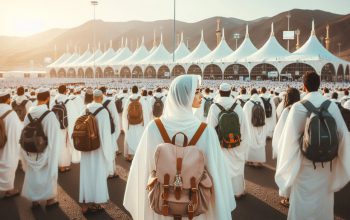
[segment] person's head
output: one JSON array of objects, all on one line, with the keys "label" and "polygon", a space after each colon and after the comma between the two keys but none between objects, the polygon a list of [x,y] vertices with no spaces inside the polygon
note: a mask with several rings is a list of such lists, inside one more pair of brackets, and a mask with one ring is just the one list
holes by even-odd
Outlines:
[{"label": "person's head", "polygon": [[258,93],[257,89],[253,88],[253,90],[252,88],[250,92],[251,96],[255,94],[259,94]]},{"label": "person's head", "polygon": [[142,94],[140,95],[144,96],[147,96],[147,90],[142,90]]},{"label": "person's head", "polygon": [[232,87],[232,92],[235,92],[236,91],[235,87]]},{"label": "person's head", "polygon": [[285,96],[284,103],[284,107],[288,107],[293,105],[295,103],[299,101],[300,101],[300,93],[298,89],[292,88],[288,88],[288,89]]},{"label": "person's head", "polygon": [[315,72],[308,72],[303,75],[303,79],[304,91],[308,92],[314,92],[318,91],[318,90],[320,86],[320,79],[319,75]]},{"label": "person's head", "polygon": [[58,88],[59,95],[60,94],[66,94],[67,93],[67,89],[66,85],[60,85]]},{"label": "person's head", "polygon": [[162,92],[162,88],[158,87],[156,90],[157,93],[161,93]]},{"label": "person's head", "polygon": [[261,90],[261,94],[265,94],[267,90],[266,87],[262,87]]},{"label": "person's head", "polygon": [[347,96],[349,95],[349,90],[345,89],[344,91],[344,95]]},{"label": "person's head", "polygon": [[328,88],[326,86],[323,90],[323,93],[326,94],[330,92]]},{"label": "person's head", "polygon": [[153,96],[153,91],[151,90],[148,91],[148,96]]},{"label": "person's head", "polygon": [[99,90],[104,94],[102,95],[106,95],[106,92],[107,90],[105,86],[100,87]]},{"label": "person's head", "polygon": [[331,96],[331,99],[333,99],[337,100],[338,98],[338,93],[337,92],[333,92]]},{"label": "person's head", "polygon": [[103,94],[101,90],[95,89],[97,90],[94,90],[93,94],[93,98],[94,102],[98,103],[102,103],[103,99]]},{"label": "person's head", "polygon": [[111,90],[107,90],[106,95],[108,97],[112,97],[113,95],[113,91]]},{"label": "person's head", "polygon": [[86,105],[92,102],[93,100],[93,93],[92,89],[87,89],[85,95],[84,102]]},{"label": "person's head", "polygon": [[10,92],[6,91],[7,92],[0,92],[0,104],[10,104],[11,100]]},{"label": "person's head", "polygon": [[219,88],[219,93],[221,97],[229,97],[231,93],[231,86],[227,83],[222,83]]},{"label": "person's head", "polygon": [[136,85],[132,87],[132,92],[133,94],[137,94],[138,92],[138,87]]},{"label": "person's head", "polygon": [[205,90],[205,94],[209,95],[210,93],[210,88],[207,87]]},{"label": "person's head", "polygon": [[50,93],[49,89],[45,88],[42,88],[38,89],[37,95],[37,99],[38,105],[42,105],[44,104],[49,105],[50,99]]},{"label": "person's head", "polygon": [[123,91],[124,94],[128,93],[128,89],[126,88],[124,88]]},{"label": "person's head", "polygon": [[241,87],[240,92],[241,95],[245,95],[247,92],[245,87]]},{"label": "person's head", "polygon": [[24,92],[24,88],[21,86],[22,87],[18,87],[17,90],[17,95],[19,96],[23,96],[25,91]]},{"label": "person's head", "polygon": [[198,88],[195,93],[195,96],[192,104],[192,108],[200,108],[202,100],[203,95],[202,94],[200,90]]}]

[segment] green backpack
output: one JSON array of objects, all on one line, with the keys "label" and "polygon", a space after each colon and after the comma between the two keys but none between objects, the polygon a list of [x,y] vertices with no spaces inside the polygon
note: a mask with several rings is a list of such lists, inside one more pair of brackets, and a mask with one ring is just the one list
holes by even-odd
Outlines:
[{"label": "green backpack", "polygon": [[237,102],[235,102],[231,107],[230,109],[226,110],[224,107],[217,103],[216,104],[221,111],[219,114],[218,119],[218,125],[216,128],[221,145],[224,148],[233,148],[239,146],[241,141],[240,123],[238,114],[233,110],[237,107]]}]

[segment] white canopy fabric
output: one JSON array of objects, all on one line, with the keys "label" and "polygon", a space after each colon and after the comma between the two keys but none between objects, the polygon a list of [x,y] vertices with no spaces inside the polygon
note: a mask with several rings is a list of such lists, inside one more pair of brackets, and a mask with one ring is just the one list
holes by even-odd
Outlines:
[{"label": "white canopy fabric", "polygon": [[121,65],[131,65],[136,63],[146,58],[150,53],[146,47],[145,48],[144,42],[144,38],[143,36],[142,41],[140,47],[136,49],[134,53],[128,58],[124,60],[124,61],[119,64]]},{"label": "white canopy fabric", "polygon": [[280,60],[284,57],[289,55],[290,53],[281,46],[278,42],[274,35],[274,29],[273,24],[272,22],[271,29],[271,33],[270,37],[266,43],[259,50],[253,54],[245,58],[240,59],[239,61],[242,62],[250,62],[261,63],[271,61],[276,61]]},{"label": "white canopy fabric", "polygon": [[91,58],[92,53],[90,51],[89,46],[88,49],[77,59],[73,62],[68,65],[71,67],[75,67],[79,65],[80,63],[85,62],[90,56]]},{"label": "white canopy fabric", "polygon": [[234,62],[241,59],[249,56],[253,54],[259,50],[253,45],[253,44],[250,39],[248,25],[246,27],[246,33],[244,41],[242,43],[237,50],[232,53],[226,57],[222,59],[225,62]]},{"label": "white canopy fabric", "polygon": [[210,53],[211,51],[208,47],[204,40],[204,36],[203,29],[201,33],[201,38],[199,43],[195,49],[188,55],[182,59],[177,62],[182,63],[193,63],[193,62],[198,60],[204,57]]},{"label": "white canopy fabric", "polygon": [[185,44],[183,38],[183,32],[181,35],[181,40],[176,50],[175,51],[175,63],[176,61],[176,60],[180,60],[190,54],[190,52],[186,45]]},{"label": "white canopy fabric", "polygon": [[55,66],[58,68],[66,68],[71,64],[76,61],[80,57],[78,53],[73,53],[69,58],[59,65]]},{"label": "white canopy fabric", "polygon": [[228,45],[225,39],[224,28],[222,32],[222,37],[221,41],[217,47],[210,53],[206,56],[200,59],[200,62],[205,63],[218,61],[222,61],[223,58],[227,56],[233,52],[231,48]]},{"label": "white canopy fabric", "polygon": [[[96,60],[95,61],[95,65],[100,65],[111,59],[116,53],[113,48],[109,48],[107,51],[106,50],[102,56],[101,56]],[[93,64],[94,63],[90,63],[86,64],[86,66],[92,66]]]},{"label": "white canopy fabric", "polygon": [[160,43],[156,50],[151,54],[144,59],[139,62],[139,64],[147,65],[150,64],[161,64],[167,62],[169,62],[172,58],[172,56],[164,46],[163,43],[163,38],[161,33],[161,38]]},{"label": "white canopy fabric", "polygon": [[65,53],[61,56],[55,61],[47,66],[47,68],[54,68],[67,60],[71,55],[70,53]]},{"label": "white canopy fabric", "polygon": [[116,55],[106,62],[101,65],[101,66],[106,67],[108,66],[115,67],[120,63],[128,58],[132,55],[132,53],[128,47],[128,42],[126,38],[126,42],[124,47],[120,49],[120,51],[116,53]]},{"label": "white canopy fabric", "polygon": [[96,60],[104,54],[102,52],[99,48],[96,52],[87,59],[84,61],[78,64],[77,65],[77,66],[82,67],[86,66],[91,63],[93,64],[95,59],[95,66],[96,64]]}]

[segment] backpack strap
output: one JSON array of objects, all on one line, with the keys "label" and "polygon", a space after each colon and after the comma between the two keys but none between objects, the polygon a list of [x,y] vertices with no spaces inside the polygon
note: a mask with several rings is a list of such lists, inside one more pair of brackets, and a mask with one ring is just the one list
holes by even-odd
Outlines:
[{"label": "backpack strap", "polygon": [[318,114],[318,111],[314,105],[310,102],[306,100],[303,100],[299,103],[303,104],[303,106],[307,109],[308,113],[308,117],[309,115],[310,117],[311,113]]},{"label": "backpack strap", "polygon": [[221,105],[217,103],[214,104],[222,111],[225,111],[225,108]]},{"label": "backpack strap", "polygon": [[23,100],[20,105],[24,107],[25,107],[26,103],[27,105],[28,100]]},{"label": "backpack strap", "polygon": [[110,104],[111,100],[107,100],[103,103],[103,107],[106,108],[108,108],[106,107]]},{"label": "backpack strap", "polygon": [[231,112],[232,111],[233,112],[237,105],[237,101],[235,102],[234,103],[229,110]]},{"label": "backpack strap", "polygon": [[2,120],[4,120],[12,111],[13,110],[9,110],[5,112],[0,118]]},{"label": "backpack strap", "polygon": [[331,101],[329,100],[324,101],[321,105],[320,108],[321,112],[323,110],[327,110],[329,107],[331,103]]},{"label": "backpack strap", "polygon": [[91,115],[96,116],[101,110],[105,109],[105,107],[101,107],[99,108]]},{"label": "backpack strap", "polygon": [[38,122],[42,123],[40,122],[52,111],[48,110],[46,112],[42,114],[38,120]]},{"label": "backpack strap", "polygon": [[164,142],[167,143],[171,143],[171,140],[163,124],[159,118],[155,119],[155,122],[163,139]]},{"label": "backpack strap", "polygon": [[64,103],[64,105],[68,103],[69,100],[70,102],[70,99],[67,99]]},{"label": "backpack strap", "polygon": [[201,123],[201,124],[196,132],[192,138],[188,145],[191,146],[196,145],[196,144],[204,131],[206,129],[207,125],[206,123]]}]

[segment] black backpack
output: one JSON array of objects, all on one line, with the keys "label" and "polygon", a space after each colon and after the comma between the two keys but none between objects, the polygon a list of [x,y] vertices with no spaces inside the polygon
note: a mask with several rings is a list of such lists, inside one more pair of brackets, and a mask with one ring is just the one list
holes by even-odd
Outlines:
[{"label": "black backpack", "polygon": [[158,118],[162,115],[164,107],[164,104],[162,100],[163,96],[158,98],[156,97],[154,97],[155,101],[153,107],[153,116],[157,118]]},{"label": "black backpack", "polygon": [[112,100],[106,100],[103,104],[103,106],[107,111],[109,115],[110,124],[111,128],[111,133],[112,135],[115,131],[115,125],[111,114],[108,108],[107,107],[111,101]]},{"label": "black backpack", "polygon": [[117,98],[115,102],[116,108],[118,113],[122,113],[123,111],[123,104],[122,100],[125,98],[123,97],[119,98]]},{"label": "black backpack", "polygon": [[218,125],[216,128],[221,146],[224,148],[233,148],[239,146],[241,141],[241,137],[240,126],[239,117],[235,111],[234,110],[237,105],[236,101],[227,111],[224,107],[217,103],[215,104],[221,111],[218,116]]},{"label": "black backpack", "polygon": [[265,112],[260,102],[257,101],[257,102],[250,100],[254,105],[253,104],[252,113],[252,125],[255,127],[261,127],[265,125]]},{"label": "black backpack", "polygon": [[18,116],[21,121],[24,121],[25,117],[27,113],[26,109],[26,105],[28,102],[28,100],[24,100],[19,104],[17,104],[16,101],[13,101],[11,105],[12,105],[13,110],[17,113]]},{"label": "black backpack", "polygon": [[67,128],[68,126],[68,119],[67,110],[65,105],[68,103],[69,99],[68,99],[64,102],[59,102],[56,100],[55,99],[55,104],[52,109],[52,110],[55,114],[60,124],[60,128],[63,129]]},{"label": "black backpack", "polygon": [[238,99],[240,102],[241,107],[243,108],[245,104],[247,101],[248,100],[244,101],[243,99]]},{"label": "black backpack", "polygon": [[343,107],[340,103],[336,103],[341,113],[347,127],[349,132],[350,132],[350,110]]},{"label": "black backpack", "polygon": [[26,125],[22,131],[20,139],[20,144],[23,150],[30,153],[42,153],[47,148],[48,140],[43,130],[42,123],[41,124],[42,120],[51,112],[48,109],[46,112],[41,115],[39,119],[35,118],[34,118],[29,114],[28,113],[29,124]]},{"label": "black backpack", "polygon": [[205,102],[204,105],[204,117],[207,117],[208,115],[208,113],[212,104],[214,104],[214,99],[212,98],[206,98],[204,97]]},{"label": "black backpack", "polygon": [[266,118],[271,118],[272,114],[272,106],[270,102],[270,98],[266,99],[262,97],[261,96],[262,102],[263,100],[265,110]]},{"label": "black backpack", "polygon": [[302,154],[308,159],[312,161],[316,169],[315,162],[328,162],[333,160],[337,156],[338,152],[338,146],[339,142],[338,137],[336,121],[333,117],[328,111],[331,101],[327,100],[318,108],[317,108],[310,102],[306,100],[301,101],[301,102],[308,112],[304,132],[300,140],[301,143],[300,146]]}]

